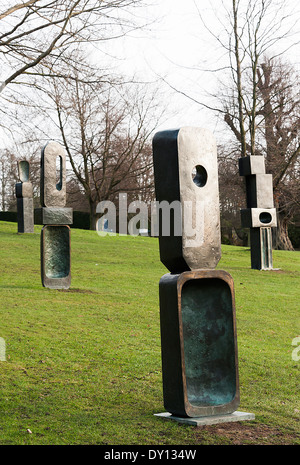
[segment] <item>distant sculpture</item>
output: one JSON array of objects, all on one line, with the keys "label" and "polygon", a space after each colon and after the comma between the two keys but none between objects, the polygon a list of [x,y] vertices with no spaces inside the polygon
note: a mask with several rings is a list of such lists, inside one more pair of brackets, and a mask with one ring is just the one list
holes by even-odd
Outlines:
[{"label": "distant sculpture", "polygon": [[17,211],[18,233],[34,233],[34,219],[33,196],[33,189],[32,184],[29,180],[30,165],[28,161],[23,160],[18,162],[18,170],[19,178],[20,182],[16,183],[15,189],[17,200]]},{"label": "distant sculpture", "polygon": [[73,208],[65,208],[66,200],[66,158],[65,153],[61,145],[55,142],[50,142],[43,148],[41,156],[41,187],[40,191],[42,208],[35,210],[36,223],[44,225],[41,232],[41,271],[42,283],[44,287],[55,289],[69,288],[71,283],[71,262],[70,229],[69,225],[73,223]]},{"label": "distant sculpture", "polygon": [[175,228],[170,228],[170,234],[164,236],[163,225],[165,217],[161,216],[159,220],[159,244],[161,260],[170,272],[162,277],[159,284],[163,384],[164,405],[169,414],[179,417],[199,417],[232,414],[239,406],[239,386],[234,291],[233,279],[227,272],[215,269],[221,257],[220,217],[216,142],[210,132],[200,128],[184,127],[178,130],[163,131],[156,134],[153,140],[153,154],[156,198],[159,203],[166,203],[175,206],[178,201],[181,207],[179,213],[181,227],[181,234],[176,233]]},{"label": "distant sculpture", "polygon": [[273,191],[272,174],[265,174],[265,164],[263,156],[247,156],[239,159],[239,171],[241,176],[245,176],[246,184],[246,194],[247,208],[241,210],[241,222],[243,227],[250,228],[251,269],[266,270],[273,268],[272,247],[272,227],[277,227],[276,209],[274,208]]}]

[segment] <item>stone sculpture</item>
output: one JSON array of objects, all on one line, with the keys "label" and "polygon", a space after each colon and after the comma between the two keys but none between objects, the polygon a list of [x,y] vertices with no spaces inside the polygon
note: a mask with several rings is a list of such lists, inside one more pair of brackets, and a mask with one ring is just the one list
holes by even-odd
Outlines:
[{"label": "stone sculpture", "polygon": [[44,287],[55,289],[69,288],[71,283],[71,258],[70,235],[70,229],[69,225],[73,223],[73,208],[65,208],[66,200],[66,158],[65,153],[61,145],[55,142],[50,142],[43,148],[41,156],[41,202],[42,208],[35,210],[36,223],[44,225],[41,232],[41,273],[42,283]]},{"label": "stone sculpture", "polygon": [[250,156],[239,158],[239,171],[240,175],[245,177],[246,185],[246,196],[247,208],[241,210],[241,222],[243,227],[250,228],[251,266],[252,269],[266,270],[273,268],[272,249],[272,228],[277,226],[276,210],[274,207],[272,174],[266,174],[265,167],[264,156]]},{"label": "stone sculpture", "polygon": [[[153,154],[156,200],[160,203],[166,201],[170,204],[175,201],[179,201],[181,205],[181,218],[182,230],[181,235],[176,235],[172,229],[170,236],[164,236],[162,225],[164,218],[159,219],[159,247],[161,260],[170,272],[161,277],[159,287],[162,364],[164,405],[169,415],[179,417],[203,417],[230,414],[236,410],[239,404],[239,385],[234,290],[233,279],[227,272],[215,269],[221,257],[220,221],[216,142],[210,132],[202,128],[184,127],[178,130],[160,131],[153,137]],[[195,228],[190,228],[192,222]]]},{"label": "stone sculpture", "polygon": [[23,160],[18,162],[18,168],[19,178],[20,182],[16,183],[15,189],[17,200],[17,211],[18,233],[34,233],[34,219],[33,196],[33,189],[32,184],[29,180],[30,169],[30,165],[28,161]]}]

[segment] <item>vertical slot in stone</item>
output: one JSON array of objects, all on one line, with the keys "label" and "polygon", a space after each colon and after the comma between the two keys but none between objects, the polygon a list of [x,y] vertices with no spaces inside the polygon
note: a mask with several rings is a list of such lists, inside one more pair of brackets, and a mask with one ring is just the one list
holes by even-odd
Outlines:
[{"label": "vertical slot in stone", "polygon": [[63,173],[62,158],[61,156],[57,156],[56,161],[56,178],[57,182],[56,185],[56,189],[59,191],[61,191],[63,182]]}]

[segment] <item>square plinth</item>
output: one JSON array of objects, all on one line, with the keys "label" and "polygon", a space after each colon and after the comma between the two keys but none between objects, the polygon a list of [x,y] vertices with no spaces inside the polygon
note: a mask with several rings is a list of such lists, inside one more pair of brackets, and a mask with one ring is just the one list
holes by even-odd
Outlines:
[{"label": "square plinth", "polygon": [[184,418],[175,416],[167,412],[159,413],[154,415],[165,420],[171,420],[182,423],[194,426],[200,426],[218,424],[231,422],[255,420],[255,416],[253,413],[241,412],[237,411],[230,414],[209,416],[203,417]]},{"label": "square plinth", "polygon": [[35,224],[50,225],[69,225],[73,224],[73,209],[65,207],[45,207],[41,208],[34,209],[34,216]]}]

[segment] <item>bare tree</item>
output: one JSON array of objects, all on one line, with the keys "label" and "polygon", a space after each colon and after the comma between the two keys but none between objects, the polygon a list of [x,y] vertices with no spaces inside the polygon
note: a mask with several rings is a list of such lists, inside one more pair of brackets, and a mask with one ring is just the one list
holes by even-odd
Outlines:
[{"label": "bare tree", "polygon": [[270,57],[278,52],[280,42],[291,34],[291,26],[285,25],[285,21],[292,18],[292,14],[285,16],[280,7],[284,8],[286,2],[284,0],[278,3],[271,0],[259,0],[255,2],[248,0],[242,10],[240,0],[232,0],[231,9],[228,13],[232,27],[228,37],[228,48],[231,66],[230,65],[233,87],[233,94],[236,104],[229,106],[224,105],[224,120],[235,135],[241,145],[241,156],[255,155],[257,151],[257,128],[264,116],[259,110],[258,106],[261,96],[259,86],[260,79],[259,68],[263,65],[267,51]]},{"label": "bare tree", "polygon": [[19,180],[18,162],[21,160],[27,160],[30,165],[29,175],[33,190],[34,207],[39,207],[40,203],[40,145],[36,139],[30,134],[26,134],[26,141],[21,142],[17,145],[9,145],[6,149],[0,150],[0,178],[1,190],[0,195],[2,211],[12,211],[16,210],[16,206],[15,185]]},{"label": "bare tree", "polygon": [[[219,106],[216,110],[223,118],[227,126],[234,135],[237,146],[237,158],[249,155],[265,155],[267,170],[273,174],[275,200],[279,215],[279,226],[277,230],[276,247],[292,249],[287,233],[289,221],[295,212],[296,202],[287,201],[289,189],[292,189],[292,181],[299,157],[299,102],[297,81],[289,79],[282,65],[279,73],[278,57],[284,55],[288,49],[298,44],[294,27],[293,10],[288,10],[289,2],[285,0],[274,1],[270,0],[247,1],[231,0],[230,4],[222,1],[222,13],[216,12],[216,17],[221,17],[220,21],[224,34],[210,30],[215,39],[228,54],[230,77],[227,89],[223,86],[217,98]],[[207,27],[199,9],[199,15],[203,24]],[[224,78],[224,68],[222,74]]]},{"label": "bare tree", "polygon": [[127,8],[141,4],[141,0],[31,0],[22,2],[9,2],[6,7],[0,14],[0,41],[1,73],[0,93],[8,84],[27,83],[37,76],[57,76],[64,77],[65,63],[65,53],[79,44],[90,44],[122,35],[134,26]]},{"label": "bare tree", "polygon": [[262,118],[262,128],[259,124],[257,131],[263,133],[263,144],[260,151],[265,155],[268,171],[273,174],[273,183],[275,204],[278,212],[278,227],[274,238],[276,248],[289,250],[293,248],[288,236],[288,226],[299,210],[299,178],[300,144],[300,97],[299,76],[290,65],[280,60],[265,60],[257,70],[258,76],[258,92],[260,99],[260,104],[257,110],[257,116]]},{"label": "bare tree", "polygon": [[0,176],[1,190],[0,194],[1,202],[1,207],[2,211],[6,211],[12,208],[14,203],[15,197],[14,199],[15,184],[18,179],[17,164],[16,158],[13,152],[7,149],[0,151]]},{"label": "bare tree", "polygon": [[149,93],[148,88],[141,88],[131,83],[129,86],[119,83],[113,85],[102,82],[100,77],[97,84],[92,85],[81,80],[74,79],[61,81],[53,80],[49,96],[52,100],[56,113],[60,138],[64,144],[73,174],[84,192],[89,204],[91,223],[91,229],[95,229],[96,221],[96,208],[98,203],[103,200],[115,201],[119,193],[124,192],[128,193],[129,199],[133,196],[147,196],[153,187],[152,164],[152,152],[149,137],[157,126],[160,115],[155,97]]}]

